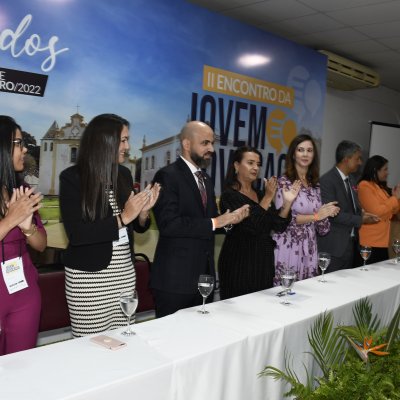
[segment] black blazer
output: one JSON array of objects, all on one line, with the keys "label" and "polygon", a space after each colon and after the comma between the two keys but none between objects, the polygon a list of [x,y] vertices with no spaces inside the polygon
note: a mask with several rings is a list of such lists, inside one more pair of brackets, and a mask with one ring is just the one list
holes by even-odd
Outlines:
[{"label": "black blazer", "polygon": [[340,258],[344,253],[351,236],[352,229],[354,228],[356,236],[358,235],[358,229],[362,224],[361,208],[356,191],[354,190],[355,184],[349,176],[349,181],[356,207],[356,215],[353,211],[353,206],[346,191],[344,183],[336,167],[334,167],[320,178],[321,195],[323,204],[333,201],[337,201],[340,208],[340,213],[335,217],[330,219],[330,232],[324,236],[318,236],[318,250],[328,252],[335,257]]},{"label": "black blazer", "polygon": [[[82,215],[81,202],[81,193],[79,172],[77,166],[72,166],[61,172],[60,177],[60,195],[59,197],[61,213],[65,229],[69,242],[67,249],[63,252],[62,257],[63,264],[68,267],[85,271],[98,271],[104,269],[109,265],[112,255],[112,242],[119,239],[117,218],[112,215],[112,210],[110,205],[107,216],[103,219],[96,219],[92,222],[84,222]],[[133,230],[140,232],[144,232],[149,227],[149,220],[145,227],[141,227],[137,219],[127,226],[129,238],[133,256]],[[120,165],[118,173],[123,175],[130,188],[133,188],[133,181],[129,169]],[[122,195],[120,199],[120,204],[125,204],[127,197]]]},{"label": "black blazer", "polygon": [[207,194],[207,206],[205,211],[202,204],[200,192],[195,179],[189,168],[180,157],[176,162],[159,170],[153,180],[160,183],[162,188],[158,201],[153,209],[159,231],[159,237],[151,273],[151,284],[153,288],[171,293],[188,294],[196,294],[199,274],[215,274],[214,263],[214,235],[211,218],[218,215],[213,186],[210,176],[206,175],[205,182]]}]

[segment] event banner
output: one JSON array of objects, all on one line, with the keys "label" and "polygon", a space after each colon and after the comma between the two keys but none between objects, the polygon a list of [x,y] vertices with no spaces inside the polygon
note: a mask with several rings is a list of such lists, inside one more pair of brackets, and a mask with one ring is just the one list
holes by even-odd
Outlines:
[{"label": "event banner", "polygon": [[176,159],[180,152],[178,133],[187,120],[201,120],[210,124],[216,134],[215,155],[208,171],[215,183],[216,193],[220,193],[232,152],[237,147],[247,145],[256,147],[263,156],[261,178],[282,174],[288,145],[294,136],[302,132],[311,134],[320,143],[322,132],[326,77],[326,58],[317,52],[183,0],[115,0],[111,2],[104,0],[16,0],[0,4],[0,112],[14,117],[22,127],[30,141],[33,165],[28,175],[44,194],[58,195],[58,173],[75,162],[79,149],[79,140],[88,121],[99,113],[117,113],[131,122],[131,152],[126,164],[131,170],[135,180],[141,187],[151,181],[156,171]]}]

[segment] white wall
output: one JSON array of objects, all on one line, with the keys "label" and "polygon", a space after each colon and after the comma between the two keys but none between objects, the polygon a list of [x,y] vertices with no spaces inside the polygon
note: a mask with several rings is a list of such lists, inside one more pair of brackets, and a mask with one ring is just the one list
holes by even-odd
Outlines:
[{"label": "white wall", "polygon": [[321,158],[321,174],[330,169],[335,163],[335,150],[338,143],[343,140],[351,140],[356,142],[362,146],[364,150],[364,158],[368,158],[368,151],[370,136],[370,128],[369,121],[373,120],[386,123],[400,124],[400,93],[383,87],[373,89],[367,89],[348,92],[335,90],[328,88],[326,99],[324,121],[324,130],[322,139]]}]

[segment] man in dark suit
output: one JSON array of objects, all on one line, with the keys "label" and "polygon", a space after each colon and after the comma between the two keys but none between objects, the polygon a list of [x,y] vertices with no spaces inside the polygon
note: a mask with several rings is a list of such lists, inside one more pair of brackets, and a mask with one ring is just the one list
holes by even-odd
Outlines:
[{"label": "man in dark suit", "polygon": [[318,250],[330,253],[331,260],[328,272],[354,267],[358,258],[358,230],[362,223],[375,223],[379,221],[379,218],[362,210],[357,196],[356,185],[350,174],[355,173],[362,164],[362,156],[361,147],[356,143],[349,141],[341,141],[337,147],[336,152],[336,166],[326,173],[320,178],[321,194],[323,203],[328,203],[332,201],[337,201],[340,211],[336,217],[330,218],[331,227],[329,233],[325,236],[318,236]]},{"label": "man in dark suit", "polygon": [[160,196],[154,212],[159,231],[159,237],[151,273],[151,284],[155,298],[156,308],[156,316],[160,317],[171,314],[181,309],[201,304],[201,297],[198,292],[197,286],[199,275],[206,274],[215,275],[214,262],[214,231],[219,228],[242,221],[249,213],[248,205],[219,216],[216,204],[213,186],[210,178],[203,170],[211,160],[214,150],[214,132],[207,124],[197,121],[190,121],[183,127],[180,134],[181,150],[181,156],[173,163],[159,170],[154,177],[154,182],[159,182],[162,188]]}]

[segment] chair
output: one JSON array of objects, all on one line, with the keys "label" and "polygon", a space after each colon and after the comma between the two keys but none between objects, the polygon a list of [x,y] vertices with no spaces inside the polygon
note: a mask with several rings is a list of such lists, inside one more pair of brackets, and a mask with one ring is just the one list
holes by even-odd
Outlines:
[{"label": "chair", "polygon": [[65,295],[65,276],[64,269],[61,265],[56,265],[53,271],[41,272],[39,267],[39,277],[38,282],[41,293],[42,301],[41,318],[40,316],[39,332],[47,331],[71,326],[70,325],[70,318]]},{"label": "chair", "polygon": [[[38,281],[41,293],[42,301],[42,308],[39,329],[40,332],[63,328],[70,326],[70,318],[65,293],[65,276],[64,267],[60,264],[52,264],[43,266],[38,268],[39,273],[39,277]],[[154,299],[149,285],[150,279],[150,272],[151,262],[145,254],[139,253],[135,255],[136,285],[136,289],[138,293],[139,301],[137,313],[141,313],[155,310]]]},{"label": "chair", "polygon": [[155,305],[153,296],[152,292],[150,288],[150,276],[151,262],[145,254],[141,253],[137,253],[135,256],[136,283],[136,289],[138,293],[139,302],[138,304],[137,313],[151,311],[155,309]]}]

